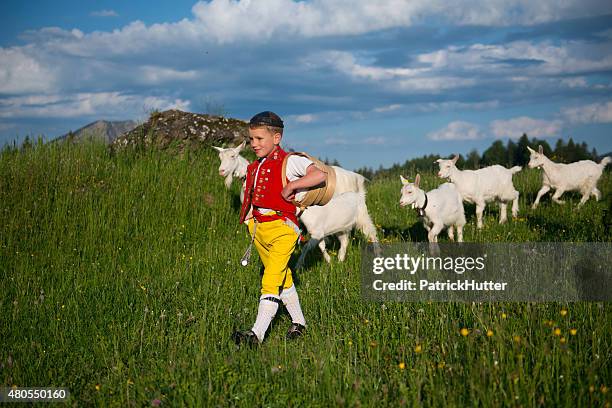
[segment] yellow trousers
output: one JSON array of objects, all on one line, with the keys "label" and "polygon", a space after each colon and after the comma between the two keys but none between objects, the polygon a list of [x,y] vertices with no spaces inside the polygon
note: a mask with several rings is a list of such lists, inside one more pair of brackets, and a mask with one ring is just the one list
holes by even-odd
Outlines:
[{"label": "yellow trousers", "polygon": [[[261,295],[271,294],[279,297],[281,288],[287,289],[293,285],[292,273],[288,265],[290,257],[294,250],[299,236],[297,232],[282,220],[275,220],[273,221],[258,223],[256,229],[254,243],[264,266],[264,273],[262,279]],[[248,223],[249,231],[252,237],[254,227],[254,219],[250,219]]]}]

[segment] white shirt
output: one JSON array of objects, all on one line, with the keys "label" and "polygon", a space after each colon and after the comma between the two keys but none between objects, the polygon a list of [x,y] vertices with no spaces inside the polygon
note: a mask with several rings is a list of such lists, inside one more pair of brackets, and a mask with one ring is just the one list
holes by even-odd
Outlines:
[{"label": "white shirt", "polygon": [[[290,182],[300,178],[306,175],[307,169],[313,162],[309,159],[305,157],[295,155],[291,155],[287,160],[286,172],[286,176]],[[295,201],[299,201],[304,198],[307,190],[301,189],[296,191]],[[258,207],[258,211],[263,214],[274,211],[270,209]],[[259,167],[255,176],[254,187],[256,187],[257,179]],[[261,165],[266,159],[264,158],[260,164]]]}]

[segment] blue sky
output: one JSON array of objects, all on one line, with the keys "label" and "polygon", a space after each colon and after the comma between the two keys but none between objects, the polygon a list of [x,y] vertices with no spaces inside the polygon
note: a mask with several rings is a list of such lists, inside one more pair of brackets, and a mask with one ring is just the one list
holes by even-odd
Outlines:
[{"label": "blue sky", "polygon": [[230,116],[245,119],[262,110],[274,110],[286,120],[285,145],[322,157],[337,158],[346,168],[386,166],[428,153],[465,153],[474,148],[481,152],[496,139],[516,139],[524,133],[538,138],[583,140],[603,154],[612,150],[612,2],[583,0],[525,2],[521,0],[492,1],[460,0],[450,8],[442,0],[382,1],[377,2],[353,1],[230,0],[157,2],[151,1],[39,1],[21,2],[4,0],[0,5],[3,23],[0,27],[0,144],[40,133],[51,139],[95,120],[144,119],[151,110],[175,108],[202,113],[211,105],[222,105]]}]

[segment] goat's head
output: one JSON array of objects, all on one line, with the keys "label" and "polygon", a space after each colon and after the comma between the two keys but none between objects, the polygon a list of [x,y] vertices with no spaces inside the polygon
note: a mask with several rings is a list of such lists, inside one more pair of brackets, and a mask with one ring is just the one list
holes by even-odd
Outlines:
[{"label": "goat's head", "polygon": [[543,166],[545,162],[546,157],[543,153],[543,149],[541,145],[539,145],[538,150],[537,152],[529,147],[528,145],[527,148],[530,154],[530,160],[528,163],[528,167],[531,168],[537,168]]},{"label": "goat's head", "polygon": [[460,156],[456,155],[451,159],[439,159],[435,161],[439,166],[439,172],[437,173],[438,177],[449,179],[451,174],[451,170],[456,169],[456,163]]},{"label": "goat's head", "polygon": [[416,194],[419,189],[420,180],[420,176],[418,173],[413,184],[406,179],[401,174],[400,177],[402,184],[400,202],[400,206],[404,207],[405,206],[410,205],[414,208],[417,198],[417,194]]},{"label": "goat's head", "polygon": [[238,146],[234,148],[224,148],[213,146],[219,153],[219,157],[221,161],[219,168],[219,174],[224,177],[228,176],[230,174],[235,170],[239,163],[238,158],[239,154],[246,144],[245,141]]}]

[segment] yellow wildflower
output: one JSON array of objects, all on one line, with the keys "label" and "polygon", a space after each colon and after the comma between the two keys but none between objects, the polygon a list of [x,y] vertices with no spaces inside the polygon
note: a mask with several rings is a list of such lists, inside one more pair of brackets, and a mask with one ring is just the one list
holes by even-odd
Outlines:
[{"label": "yellow wildflower", "polygon": [[577,334],[577,329],[573,328],[571,330],[570,328],[570,333],[573,337],[574,336]]},{"label": "yellow wildflower", "polygon": [[460,334],[465,337],[469,335],[469,330],[467,328],[463,328],[460,330]]},{"label": "yellow wildflower", "polygon": [[566,309],[562,309],[560,312],[561,316],[566,316],[568,312]]},{"label": "yellow wildflower", "polygon": [[563,344],[567,343],[566,342],[566,338],[565,337],[561,337],[560,339],[560,343]]},{"label": "yellow wildflower", "polygon": [[419,344],[417,344],[414,348],[415,353],[420,353],[422,350],[422,346]]},{"label": "yellow wildflower", "polygon": [[404,362],[400,362],[398,365],[398,367],[402,370],[406,369],[405,368],[405,364]]},{"label": "yellow wildflower", "polygon": [[488,337],[494,336],[492,335],[494,334],[492,330],[489,329],[486,334],[487,336]]},{"label": "yellow wildflower", "polygon": [[561,331],[560,328],[555,328],[553,331],[554,335],[559,336],[561,335]]}]

